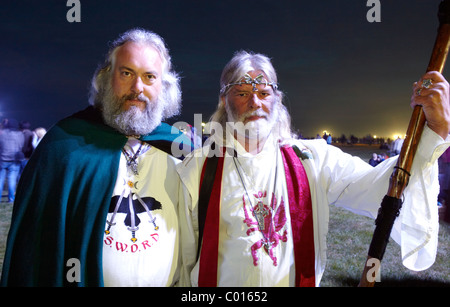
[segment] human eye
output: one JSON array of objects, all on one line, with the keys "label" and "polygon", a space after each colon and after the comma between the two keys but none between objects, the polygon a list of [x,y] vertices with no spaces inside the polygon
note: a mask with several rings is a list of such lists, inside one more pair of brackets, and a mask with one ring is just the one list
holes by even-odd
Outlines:
[{"label": "human eye", "polygon": [[129,70],[121,70],[120,73],[121,76],[125,78],[129,78],[133,75],[132,74]]},{"label": "human eye", "polygon": [[248,93],[246,92],[236,92],[236,96],[239,97],[247,97],[248,95]]},{"label": "human eye", "polygon": [[261,90],[259,93],[260,97],[264,99],[266,99],[275,93],[273,91],[269,89],[264,89],[266,90]]},{"label": "human eye", "polygon": [[156,75],[152,74],[146,74],[144,77],[145,80],[149,83],[154,82],[156,79]]},{"label": "human eye", "polygon": [[258,92],[258,95],[260,99],[266,99],[271,95],[270,92],[265,91],[262,91]]}]

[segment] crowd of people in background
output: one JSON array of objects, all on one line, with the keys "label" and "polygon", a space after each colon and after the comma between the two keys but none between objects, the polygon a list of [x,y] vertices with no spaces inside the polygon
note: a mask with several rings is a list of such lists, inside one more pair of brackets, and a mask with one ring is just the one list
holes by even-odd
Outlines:
[{"label": "crowd of people in background", "polygon": [[388,158],[390,157],[387,154],[383,153],[379,154],[375,153],[373,153],[372,158],[369,160],[369,164],[374,167],[376,166]]},{"label": "crowd of people in background", "polygon": [[31,124],[27,121],[23,121],[19,123],[16,119],[11,118],[2,120],[0,128],[0,188],[3,193],[6,180],[8,193],[7,198],[7,202],[14,202],[16,186],[19,180],[21,174],[28,160],[40,141],[46,133],[46,129],[41,127],[31,130]]}]

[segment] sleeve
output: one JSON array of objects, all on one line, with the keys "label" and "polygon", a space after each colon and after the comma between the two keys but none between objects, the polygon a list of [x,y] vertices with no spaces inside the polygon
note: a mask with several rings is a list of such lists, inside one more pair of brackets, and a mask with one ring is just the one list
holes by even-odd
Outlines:
[{"label": "sleeve", "polygon": [[181,245],[182,263],[180,279],[180,286],[185,287],[191,286],[191,273],[197,262],[198,234],[198,212],[197,208],[198,200],[198,192],[200,181],[201,169],[204,159],[195,159],[195,152],[189,156],[182,163],[178,164],[177,169],[181,179],[180,191],[179,192],[180,196],[179,215],[181,238]]},{"label": "sleeve", "polygon": [[423,133],[415,159],[412,166],[410,183],[404,193],[404,201],[400,216],[395,223],[393,231],[391,235],[401,246],[403,264],[409,269],[418,271],[427,269],[434,263],[437,251],[439,223],[439,219],[437,202],[439,191],[439,185],[438,176],[439,172],[437,160],[445,151],[449,146],[449,136],[445,141],[426,126]]},{"label": "sleeve", "polygon": [[180,287],[190,287],[191,285],[190,274],[196,262],[198,234],[198,226],[194,231],[192,208],[192,199],[184,184],[181,184],[180,193],[179,219],[180,223],[181,237],[181,253],[182,263],[180,273]]},{"label": "sleeve", "polygon": [[[433,264],[437,250],[438,220],[437,198],[439,191],[437,158],[449,147],[450,137],[445,140],[425,126],[411,170],[411,175],[409,183],[404,192],[404,200],[400,215],[396,220],[391,236],[401,247],[403,265],[412,270],[424,270]],[[397,161],[397,157],[390,158],[374,168],[362,160],[344,153],[338,148],[329,146],[323,153],[316,153],[320,158],[315,166],[321,171],[317,174],[321,188],[325,191],[328,203],[345,208],[355,213],[373,218],[376,218],[381,202],[388,189],[390,176]]]}]

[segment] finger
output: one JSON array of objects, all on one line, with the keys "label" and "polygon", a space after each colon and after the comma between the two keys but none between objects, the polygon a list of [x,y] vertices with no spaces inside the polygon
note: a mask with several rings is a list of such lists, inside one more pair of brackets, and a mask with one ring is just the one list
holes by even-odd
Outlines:
[{"label": "finger", "polygon": [[414,81],[413,88],[414,92],[418,92],[417,91],[420,87],[424,88],[428,88],[432,87],[436,84],[441,82],[448,83],[445,79],[442,74],[436,71],[431,71],[426,73],[421,77],[419,81],[415,82]]},{"label": "finger", "polygon": [[416,100],[422,104],[424,103],[422,102],[433,103],[439,102],[441,101],[445,101],[446,95],[445,96],[445,91],[443,88],[439,87],[440,88],[431,88],[427,89],[425,88],[421,88],[417,89],[417,90],[413,96],[413,99]]},{"label": "finger", "polygon": [[430,71],[426,73],[425,73],[420,80],[420,82],[418,83],[422,84],[423,80],[430,79],[435,82],[440,82],[445,81],[445,79],[442,74],[437,71]]},{"label": "finger", "polygon": [[438,95],[442,95],[446,88],[443,84],[434,84],[428,88],[422,87],[417,88],[415,91],[416,95],[419,96],[425,97],[427,96]]},{"label": "finger", "polygon": [[[413,92],[417,94],[417,96],[425,96],[430,94],[433,90],[444,91],[448,88],[448,84],[445,80],[440,82],[435,81],[431,81],[431,83],[427,85],[427,84],[423,85],[423,81],[419,82],[415,82],[413,86]],[[431,80],[429,79],[424,79],[427,80]]]}]

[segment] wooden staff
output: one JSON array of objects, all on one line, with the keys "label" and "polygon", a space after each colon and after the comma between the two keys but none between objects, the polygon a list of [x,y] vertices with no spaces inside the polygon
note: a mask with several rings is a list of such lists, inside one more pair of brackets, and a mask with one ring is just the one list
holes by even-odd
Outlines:
[{"label": "wooden staff", "polygon": [[[373,287],[375,283],[379,269],[380,264],[386,248],[394,222],[400,211],[402,203],[402,194],[407,185],[409,180],[411,167],[425,123],[425,115],[421,106],[416,106],[411,117],[406,136],[396,165],[390,179],[390,183],[387,194],[383,200],[375,223],[376,227],[373,236],[369,249],[368,255],[360,281],[359,286],[366,287]],[[440,3],[438,12],[439,24],[438,33],[428,67],[426,71],[437,71],[442,73],[446,60],[450,45],[450,0],[444,0]]]}]

